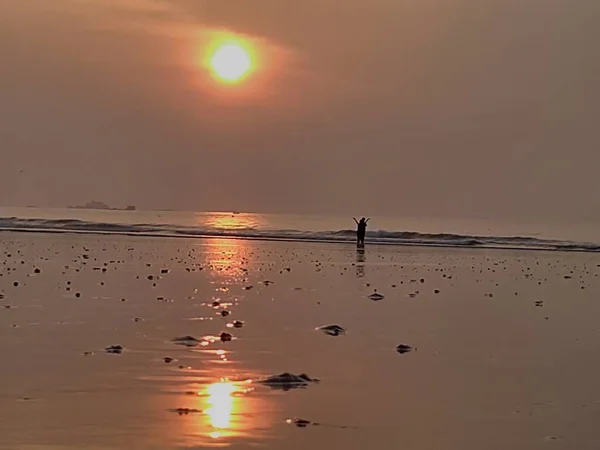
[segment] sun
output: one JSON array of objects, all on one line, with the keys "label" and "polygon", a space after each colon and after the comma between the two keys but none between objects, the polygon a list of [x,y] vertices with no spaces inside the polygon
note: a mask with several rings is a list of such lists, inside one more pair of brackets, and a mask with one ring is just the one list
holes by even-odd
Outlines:
[{"label": "sun", "polygon": [[224,82],[233,83],[239,82],[248,75],[252,68],[252,59],[248,50],[238,43],[225,43],[217,47],[210,58],[210,66],[215,76]]}]

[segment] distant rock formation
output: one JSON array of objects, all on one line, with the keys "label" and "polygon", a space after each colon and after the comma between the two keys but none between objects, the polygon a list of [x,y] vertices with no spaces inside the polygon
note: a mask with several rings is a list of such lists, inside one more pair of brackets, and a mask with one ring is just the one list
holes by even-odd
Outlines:
[{"label": "distant rock formation", "polygon": [[135,211],[136,207],[132,205],[128,205],[125,209],[117,208],[113,208],[109,206],[102,202],[93,200],[83,205],[70,206],[67,208],[74,209],[85,209],[108,210],[114,210]]}]

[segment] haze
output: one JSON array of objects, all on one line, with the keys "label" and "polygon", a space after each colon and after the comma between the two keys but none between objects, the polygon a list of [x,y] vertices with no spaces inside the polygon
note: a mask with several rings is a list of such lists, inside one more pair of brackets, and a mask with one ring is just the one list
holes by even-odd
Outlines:
[{"label": "haze", "polygon": [[[597,170],[599,164],[600,1],[596,0],[227,0],[1,0],[0,5],[0,204],[7,205],[63,206],[97,199],[116,206],[134,204],[143,209],[233,210],[271,212],[344,213],[442,217],[543,218],[573,221],[599,221]],[[253,41],[261,54],[261,63],[247,86],[235,92],[214,83],[200,66],[205,40],[224,29]]]}]

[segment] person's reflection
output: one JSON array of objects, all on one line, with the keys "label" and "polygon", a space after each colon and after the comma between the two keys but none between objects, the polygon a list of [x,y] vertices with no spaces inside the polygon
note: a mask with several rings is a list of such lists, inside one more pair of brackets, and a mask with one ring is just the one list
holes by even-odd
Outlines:
[{"label": "person's reflection", "polygon": [[356,273],[357,277],[361,278],[365,276],[365,260],[366,262],[365,253],[365,248],[363,247],[359,247],[356,251]]}]

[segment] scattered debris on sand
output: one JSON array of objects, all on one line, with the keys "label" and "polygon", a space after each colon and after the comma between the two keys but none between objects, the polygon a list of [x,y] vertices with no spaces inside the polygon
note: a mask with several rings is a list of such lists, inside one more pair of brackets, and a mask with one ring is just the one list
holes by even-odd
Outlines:
[{"label": "scattered debris on sand", "polygon": [[380,293],[376,292],[378,291],[376,289],[370,296],[369,294],[369,298],[374,301],[379,301],[384,299],[386,297]]},{"label": "scattered debris on sand", "polygon": [[338,325],[327,325],[325,326],[317,327],[316,330],[320,331],[330,336],[338,336],[341,334],[345,334],[346,330],[342,327]]},{"label": "scattered debris on sand", "polygon": [[176,408],[169,411],[177,413],[179,415],[185,415],[202,413],[202,410],[197,409],[193,408]]},{"label": "scattered debris on sand", "polygon": [[220,336],[220,340],[223,342],[229,342],[232,340],[232,336],[231,334],[226,332],[222,332]]},{"label": "scattered debris on sand", "polygon": [[190,335],[185,335],[187,336],[177,337],[172,339],[172,343],[173,342],[179,345],[183,345],[189,347],[194,347],[200,344],[201,341],[196,338],[195,337]]},{"label": "scattered debris on sand", "polygon": [[112,345],[110,346],[105,348],[106,353],[115,354],[121,354],[124,349],[121,345]]},{"label": "scattered debris on sand", "polygon": [[397,346],[396,349],[398,353],[403,354],[410,352],[414,350],[411,346],[403,344],[401,344]]},{"label": "scattered debris on sand", "polygon": [[263,379],[257,380],[257,382],[275,389],[280,389],[287,390],[297,388],[302,388],[307,386],[311,383],[318,383],[319,380],[310,377],[304,373],[297,375],[285,372],[281,374],[268,377]]},{"label": "scattered debris on sand", "polygon": [[318,426],[319,424],[320,423],[315,423],[305,419],[297,418],[287,418],[286,423],[295,425],[296,426],[300,428],[304,428],[310,425],[313,426]]}]

